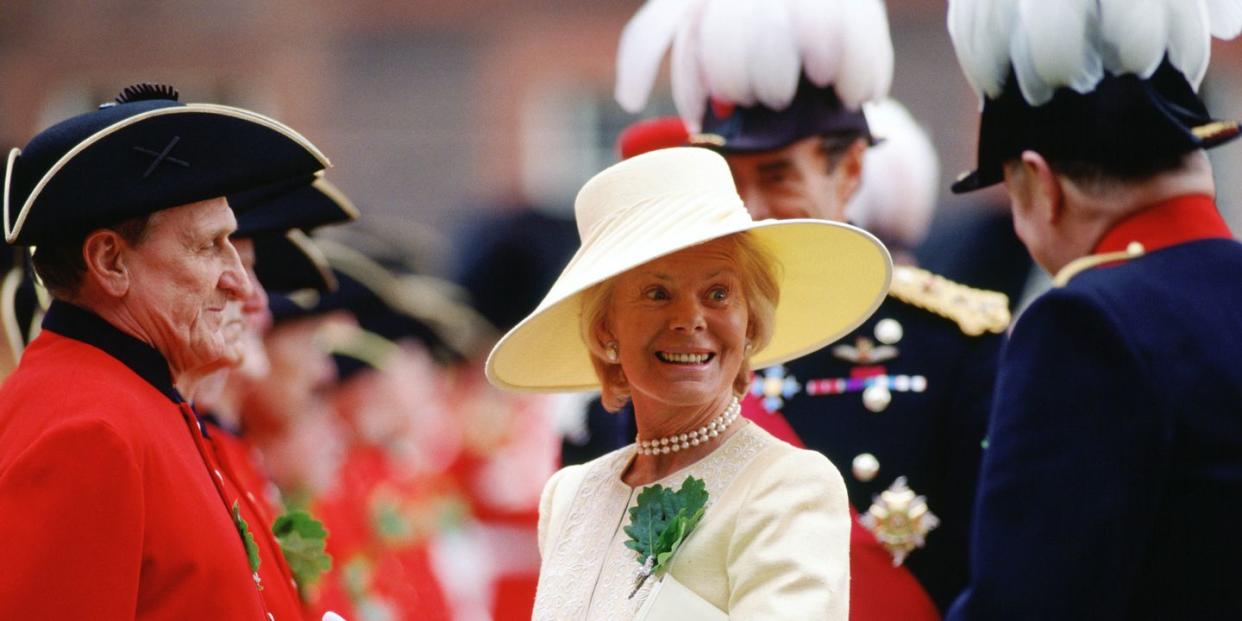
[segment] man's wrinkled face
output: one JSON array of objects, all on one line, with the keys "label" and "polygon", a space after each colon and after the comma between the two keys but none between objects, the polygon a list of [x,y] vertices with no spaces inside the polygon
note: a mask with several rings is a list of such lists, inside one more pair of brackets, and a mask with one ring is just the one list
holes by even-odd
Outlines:
[{"label": "man's wrinkled face", "polygon": [[152,345],[167,358],[175,375],[188,371],[217,368],[227,365],[230,349],[225,327],[227,322],[226,307],[230,301],[240,301],[252,295],[250,282],[229,236],[236,228],[235,218],[225,198],[217,198],[159,211],[151,216],[144,236],[137,245],[127,247],[122,258],[128,271],[130,286],[123,303]]},{"label": "man's wrinkled face", "polygon": [[255,272],[255,260],[254,242],[250,239],[233,239],[232,243],[237,251],[251,285],[249,295],[240,299],[229,299],[226,304],[223,332],[226,341],[228,366],[237,369],[250,377],[261,377],[267,373],[269,361],[261,339],[271,324],[271,315],[268,305],[268,297]]},{"label": "man's wrinkled face", "polygon": [[846,204],[857,180],[853,167],[835,165],[826,151],[821,137],[812,136],[775,150],[756,153],[726,153],[725,155],[739,193],[747,209],[755,220],[772,218],[777,219],[810,218],[844,221]]}]

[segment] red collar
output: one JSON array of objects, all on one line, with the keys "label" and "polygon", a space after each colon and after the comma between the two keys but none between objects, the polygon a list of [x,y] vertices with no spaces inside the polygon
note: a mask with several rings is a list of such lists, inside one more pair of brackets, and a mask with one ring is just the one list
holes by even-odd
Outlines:
[{"label": "red collar", "polygon": [[1186,195],[1169,200],[1144,209],[1122,220],[1103,236],[1094,249],[1095,254],[1124,251],[1131,242],[1140,242],[1147,253],[1178,244],[1205,239],[1219,238],[1232,239],[1232,233],[1218,211],[1212,197],[1205,195]]}]

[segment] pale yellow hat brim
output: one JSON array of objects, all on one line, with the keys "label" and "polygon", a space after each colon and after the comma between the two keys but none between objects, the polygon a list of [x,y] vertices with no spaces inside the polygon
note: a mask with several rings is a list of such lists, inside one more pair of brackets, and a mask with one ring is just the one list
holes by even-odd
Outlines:
[{"label": "pale yellow hat brim", "polygon": [[877,309],[888,291],[893,266],[887,249],[871,234],[846,224],[820,220],[769,220],[734,224],[701,237],[683,237],[685,243],[643,256],[617,251],[618,258],[584,256],[583,249],[575,256],[539,307],[499,341],[486,362],[486,375],[495,386],[511,390],[535,392],[586,391],[600,388],[580,331],[581,293],[592,286],[659,257],[735,233],[747,232],[767,249],[779,265],[780,300],[776,310],[772,342],[751,357],[752,368],[761,368],[797,358],[830,344],[855,329]]}]

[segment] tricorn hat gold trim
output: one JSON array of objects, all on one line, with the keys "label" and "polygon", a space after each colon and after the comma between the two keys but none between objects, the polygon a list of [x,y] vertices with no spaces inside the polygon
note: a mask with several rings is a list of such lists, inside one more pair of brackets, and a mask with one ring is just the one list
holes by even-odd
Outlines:
[{"label": "tricorn hat gold trim", "polygon": [[67,164],[84,151],[104,138],[135,124],[156,117],[178,114],[198,114],[207,113],[247,121],[274,131],[293,141],[312,155],[322,168],[331,167],[330,161],[318,148],[302,135],[285,125],[266,116],[246,110],[217,104],[192,103],[153,109],[130,116],[99,130],[76,144],[56,161],[42,176],[25,199],[15,221],[10,218],[11,209],[12,177],[15,162],[22,151],[16,148],[10,151],[6,164],[3,209],[5,240],[11,244],[16,242],[35,202],[46,187]]}]

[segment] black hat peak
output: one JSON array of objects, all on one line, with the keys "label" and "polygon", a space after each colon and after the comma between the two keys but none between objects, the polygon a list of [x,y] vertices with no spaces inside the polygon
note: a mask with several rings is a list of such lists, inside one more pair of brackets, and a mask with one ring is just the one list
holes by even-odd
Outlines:
[{"label": "black hat peak", "polygon": [[170,85],[143,82],[125,87],[115,99],[117,104],[123,104],[141,101],[156,100],[166,100],[177,101],[179,97],[178,91]]}]

